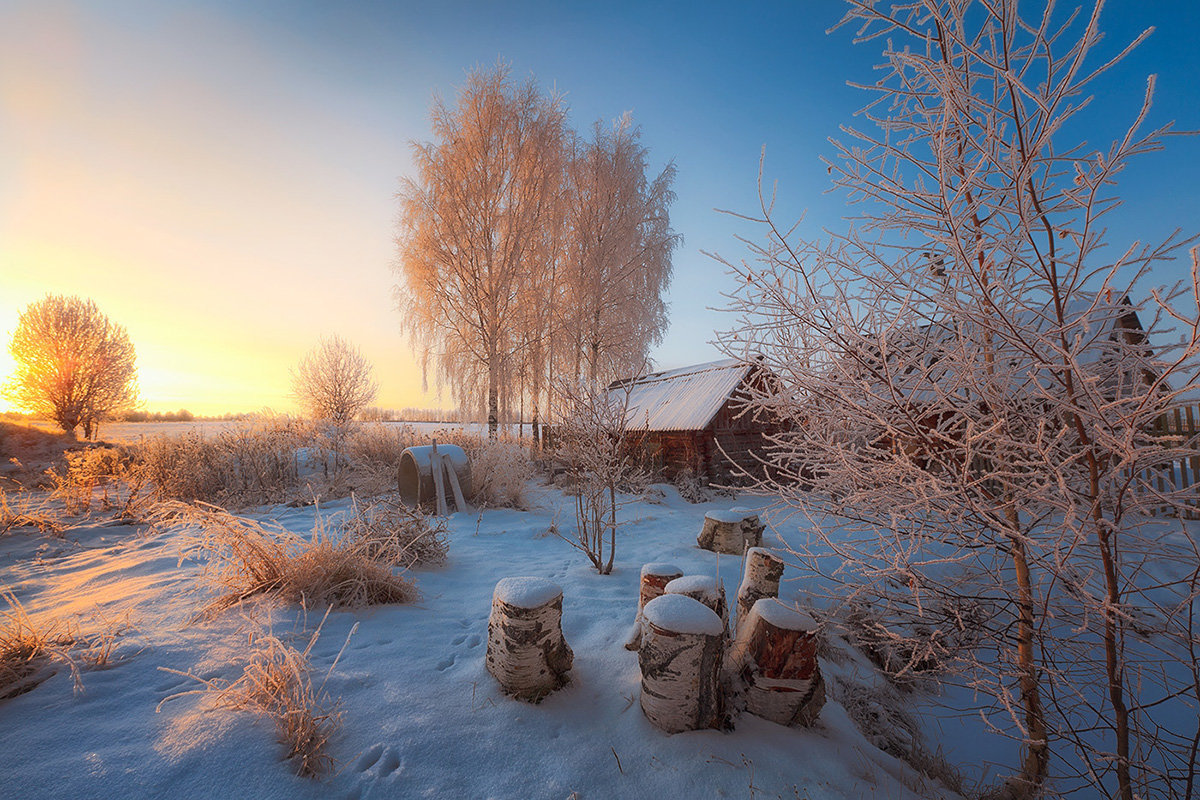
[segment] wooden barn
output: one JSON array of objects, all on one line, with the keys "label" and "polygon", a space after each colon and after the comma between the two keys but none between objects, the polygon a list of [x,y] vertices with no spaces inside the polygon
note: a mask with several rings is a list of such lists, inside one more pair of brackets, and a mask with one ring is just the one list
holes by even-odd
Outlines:
[{"label": "wooden barn", "polygon": [[758,418],[744,407],[747,389],[773,379],[771,373],[758,365],[733,359],[726,359],[613,382],[607,389],[617,402],[624,403],[628,396],[628,421],[630,432],[640,437],[650,463],[670,479],[686,468],[710,482],[735,483],[744,479],[741,470],[761,475],[762,467],[754,453],[762,453],[766,443],[765,436],[778,429],[764,419]]}]

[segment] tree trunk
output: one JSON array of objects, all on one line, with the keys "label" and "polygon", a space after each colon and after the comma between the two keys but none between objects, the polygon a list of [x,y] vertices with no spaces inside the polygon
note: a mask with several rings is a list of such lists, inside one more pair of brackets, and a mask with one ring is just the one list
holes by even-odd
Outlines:
[{"label": "tree trunk", "polygon": [[744,513],[729,510],[714,510],[706,513],[703,527],[697,539],[698,546],[704,549],[727,554],[741,555],[747,547],[760,546],[762,529],[757,523],[757,517],[752,515],[755,522],[752,526],[745,525],[746,519]]},{"label": "tree trunk", "polygon": [[812,725],[825,702],[824,684],[816,656],[816,622],[808,615],[783,605],[775,598],[763,598],[756,602],[741,627],[730,653],[730,671],[743,685],[742,695],[748,712],[782,725]]},{"label": "tree trunk", "polygon": [[561,620],[563,596],[561,588],[545,579],[527,578],[503,578],[495,587],[490,617],[486,661],[487,669],[500,683],[504,691],[519,699],[537,702],[566,683],[573,661],[573,654],[562,635]]},{"label": "tree trunk", "polygon": [[735,635],[739,632],[755,603],[760,599],[778,597],[780,583],[784,568],[784,562],[766,549],[755,547],[747,551],[743,578],[738,590],[735,614]]},{"label": "tree trunk", "polygon": [[672,564],[659,562],[644,565],[641,570],[640,588],[637,612],[633,628],[625,646],[627,650],[635,651],[639,649],[642,640],[643,620],[643,609],[648,602],[664,594],[666,585],[683,574],[679,568]]},{"label": "tree trunk", "polygon": [[722,623],[715,613],[698,601],[682,595],[665,594],[647,603],[643,610],[645,628],[638,656],[641,673],[641,709],[652,724],[669,733],[725,727],[724,700],[720,677],[724,641]]}]

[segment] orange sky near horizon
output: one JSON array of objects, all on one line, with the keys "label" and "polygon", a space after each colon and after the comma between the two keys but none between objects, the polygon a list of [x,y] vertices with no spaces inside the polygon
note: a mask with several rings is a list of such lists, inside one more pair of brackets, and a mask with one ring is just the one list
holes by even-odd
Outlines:
[{"label": "orange sky near horizon", "polygon": [[[375,404],[394,408],[440,406],[438,397],[425,393],[391,297],[397,177],[408,168],[407,139],[420,133],[424,110],[414,108],[412,133],[345,126],[321,74],[296,75],[303,68],[215,14],[193,11],[163,18],[161,36],[138,35],[115,22],[76,8],[29,6],[0,30],[0,337],[0,382],[14,369],[7,347],[21,309],[49,293],[90,297],[111,320],[126,327],[136,347],[143,407],[153,412],[186,408],[197,414],[292,409],[289,371],[323,335],[338,334],[360,347],[373,366],[381,389]],[[328,116],[313,118],[314,106]]]}]

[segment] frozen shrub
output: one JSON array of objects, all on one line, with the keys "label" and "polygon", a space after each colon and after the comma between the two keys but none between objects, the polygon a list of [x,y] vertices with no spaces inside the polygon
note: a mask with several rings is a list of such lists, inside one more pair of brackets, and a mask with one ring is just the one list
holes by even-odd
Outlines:
[{"label": "frozen shrub", "polygon": [[70,670],[78,688],[80,684],[78,670],[68,651],[75,640],[67,628],[60,623],[40,624],[34,622],[14,595],[4,591],[0,596],[9,607],[0,612],[0,701],[29,691],[55,673],[48,666],[53,662],[65,664]]},{"label": "frozen shrub", "polygon": [[[856,683],[833,682],[831,692],[834,700],[841,705],[866,739],[874,746],[886,753],[906,762],[924,777],[938,781],[958,794],[965,796],[965,781],[961,774],[945,760],[940,751],[933,751],[926,745],[918,722],[906,708],[903,698],[893,689],[885,684],[881,687]],[[915,785],[910,787],[919,792],[925,793],[930,787]]]},{"label": "frozen shrub", "polygon": [[120,447],[90,447],[63,453],[64,465],[46,471],[53,485],[51,495],[53,499],[62,501],[67,515],[91,511],[94,502],[105,512],[117,508],[123,518],[135,517],[138,509],[147,499],[142,492],[145,482],[145,473],[131,450]]},{"label": "frozen shrub", "polygon": [[474,497],[474,502],[482,506],[523,508],[526,504],[526,483],[533,474],[534,467],[526,447],[517,440],[502,437],[494,439],[465,435],[447,443],[461,445],[469,457]]},{"label": "frozen shrub", "polygon": [[28,495],[14,497],[0,489],[0,534],[6,533],[10,530],[26,527],[36,527],[40,532],[61,535],[64,529],[57,515],[51,511],[45,502],[35,503]]},{"label": "frozen shrub", "polygon": [[688,502],[693,504],[707,502],[712,499],[712,494],[709,489],[694,471],[685,467],[676,474],[673,480],[673,484],[679,492],[681,497]]},{"label": "frozen shrub", "polygon": [[155,436],[142,442],[136,449],[136,456],[144,477],[154,487],[160,498],[169,500],[215,502],[234,505],[252,505],[285,500],[289,492],[298,488],[300,481],[300,450],[307,440],[311,442],[311,432],[299,423],[284,417],[266,419],[209,438],[190,432],[178,437]]},{"label": "frozen shrub", "polygon": [[368,553],[372,559],[403,569],[441,564],[445,561],[448,547],[445,522],[441,518],[427,516],[418,509],[411,508],[396,500],[382,500],[365,505],[355,504],[351,514],[342,524],[343,535]]},{"label": "frozen shrub", "polygon": [[564,461],[573,496],[576,523],[574,537],[561,537],[585,555],[600,574],[611,574],[618,528],[618,492],[632,486],[645,486],[647,479],[640,466],[638,432],[629,428],[629,393],[609,392],[603,385],[562,381],[557,388],[563,406],[558,438],[557,456]]},{"label": "frozen shrub", "polygon": [[205,575],[221,594],[205,611],[214,613],[254,596],[269,595],[308,606],[352,607],[412,601],[417,595],[414,584],[393,572],[387,553],[375,543],[365,542],[345,533],[331,533],[321,522],[309,540],[276,525],[265,525],[208,504],[167,503],[157,509],[153,522],[160,525],[181,525],[195,530],[191,552],[207,557]]}]

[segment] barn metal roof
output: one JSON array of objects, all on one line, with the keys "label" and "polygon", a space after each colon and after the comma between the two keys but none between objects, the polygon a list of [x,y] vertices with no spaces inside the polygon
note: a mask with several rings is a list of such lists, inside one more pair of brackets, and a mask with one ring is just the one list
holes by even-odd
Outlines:
[{"label": "barn metal roof", "polygon": [[705,429],[753,367],[736,359],[726,359],[657,373],[613,383],[609,388],[610,396],[619,402],[625,402],[624,392],[629,392],[627,417],[629,428],[653,431],[688,431]]}]

